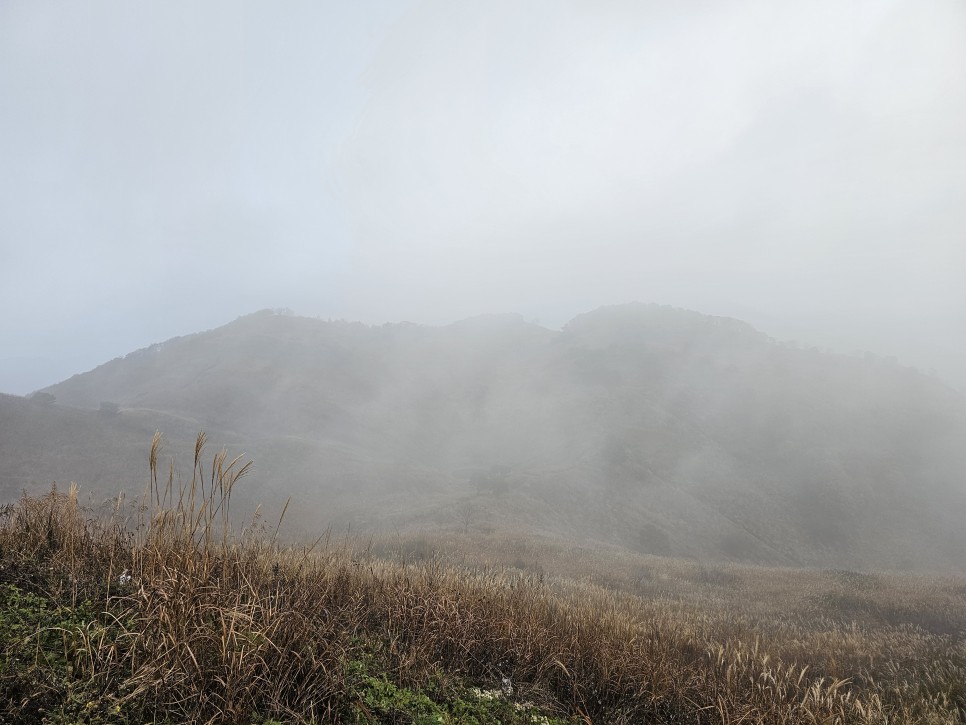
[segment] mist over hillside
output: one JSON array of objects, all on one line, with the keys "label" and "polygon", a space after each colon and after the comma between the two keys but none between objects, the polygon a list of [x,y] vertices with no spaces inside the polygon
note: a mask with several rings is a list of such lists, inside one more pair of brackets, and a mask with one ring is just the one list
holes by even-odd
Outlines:
[{"label": "mist over hillside", "polygon": [[[57,401],[48,407],[13,397],[0,400],[4,430],[31,430],[35,446],[7,446],[2,458],[5,493],[57,468],[50,461],[95,456],[70,476],[87,486],[116,486],[121,472],[97,464],[112,457],[127,464],[146,451],[153,424],[168,436],[172,452],[197,429],[255,460],[255,473],[243,484],[247,500],[272,503],[291,494],[293,524],[308,531],[327,526],[389,531],[423,527],[486,532],[513,531],[616,544],[640,551],[713,560],[830,567],[961,570],[966,537],[960,522],[966,514],[966,399],[935,379],[879,359],[830,355],[777,342],[740,321],[654,305],[633,304],[599,309],[577,317],[556,332],[508,315],[477,317],[443,327],[398,324],[371,326],[260,312],[211,331],[182,337],[135,352],[46,389]],[[144,468],[132,467],[129,480],[139,480]]]}]

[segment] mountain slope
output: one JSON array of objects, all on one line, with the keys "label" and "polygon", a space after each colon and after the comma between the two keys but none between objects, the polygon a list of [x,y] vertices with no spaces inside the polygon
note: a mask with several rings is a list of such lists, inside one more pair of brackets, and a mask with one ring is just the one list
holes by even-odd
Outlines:
[{"label": "mountain slope", "polygon": [[634,304],[598,310],[578,317],[557,333],[509,316],[482,317],[437,329],[407,324],[376,327],[259,313],[214,330],[152,346],[46,389],[63,405],[93,408],[108,400],[121,406],[120,416],[162,416],[242,447],[257,463],[252,496],[292,492],[300,524],[315,529],[321,523],[384,528],[418,526],[521,528],[550,534],[608,541],[655,553],[794,565],[949,569],[962,566],[963,535],[966,408],[964,398],[934,379],[879,361],[823,354],[782,345],[738,321],[651,305]]}]

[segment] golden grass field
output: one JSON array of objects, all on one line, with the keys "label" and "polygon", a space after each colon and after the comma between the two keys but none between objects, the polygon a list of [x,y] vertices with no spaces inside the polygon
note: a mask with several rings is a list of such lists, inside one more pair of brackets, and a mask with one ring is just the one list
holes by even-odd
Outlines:
[{"label": "golden grass field", "polygon": [[190,482],[162,475],[157,436],[151,451],[151,485],[143,500],[101,512],[84,510],[74,490],[25,497],[4,509],[0,526],[0,646],[0,722],[465,723],[954,723],[966,721],[966,579],[922,575],[708,566],[596,546],[490,532],[429,533],[354,541],[324,536],[309,544],[286,541],[283,522],[233,522],[230,496],[247,468],[223,452],[207,458],[199,436]]}]

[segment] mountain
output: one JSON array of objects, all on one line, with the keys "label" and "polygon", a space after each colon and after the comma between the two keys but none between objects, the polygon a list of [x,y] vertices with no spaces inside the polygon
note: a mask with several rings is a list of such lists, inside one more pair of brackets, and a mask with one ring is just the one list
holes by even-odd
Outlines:
[{"label": "mountain", "polygon": [[121,492],[140,493],[148,483],[148,453],[151,438],[159,428],[165,429],[169,450],[191,451],[197,431],[197,425],[171,416],[129,410],[119,414],[88,410],[47,403],[41,399],[30,400],[22,397],[0,394],[0,501],[9,502],[25,491],[35,495],[55,483],[64,491],[72,481],[79,482],[96,499],[91,503],[98,503]]},{"label": "mountain", "polygon": [[[882,360],[832,355],[781,344],[739,321],[654,305],[633,304],[599,309],[576,318],[556,332],[511,315],[478,317],[440,328],[400,323],[375,327],[261,312],[214,330],[179,338],[132,353],[44,390],[57,399],[51,406],[0,399],[0,420],[5,431],[24,425],[24,409],[37,419],[34,447],[3,447],[2,481],[54,470],[48,461],[69,459],[94,446],[97,460],[129,464],[133,450],[145,456],[152,424],[168,434],[170,450],[189,455],[189,431],[205,429],[210,439],[254,458],[257,471],[244,487],[252,503],[294,496],[289,518],[308,531],[324,526],[387,529],[445,527],[486,531],[517,530],[556,537],[607,542],[657,554],[798,566],[962,570],[966,506],[966,399],[938,380]],[[119,470],[101,478],[94,461],[71,476],[89,487],[121,479]]]}]

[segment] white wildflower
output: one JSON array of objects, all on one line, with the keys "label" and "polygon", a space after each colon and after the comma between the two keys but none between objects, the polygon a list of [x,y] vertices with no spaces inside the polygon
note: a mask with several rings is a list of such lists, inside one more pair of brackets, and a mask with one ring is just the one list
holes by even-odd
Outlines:
[{"label": "white wildflower", "polygon": [[499,691],[493,690],[484,690],[474,687],[470,689],[472,693],[477,699],[484,700],[491,700],[499,698]]}]

